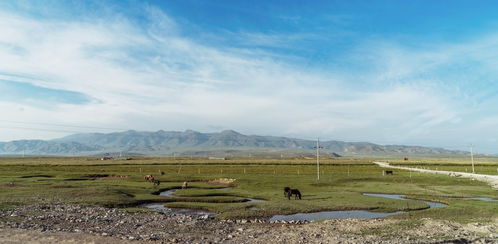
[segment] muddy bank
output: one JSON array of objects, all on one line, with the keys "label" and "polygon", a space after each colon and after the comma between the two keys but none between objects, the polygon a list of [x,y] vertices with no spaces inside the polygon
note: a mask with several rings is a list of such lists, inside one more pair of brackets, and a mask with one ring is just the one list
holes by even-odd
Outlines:
[{"label": "muddy bank", "polygon": [[30,243],[25,240],[36,240],[32,243],[41,243],[48,237],[50,241],[44,243],[86,243],[91,242],[104,243],[119,243],[123,241],[137,243],[266,243],[270,242],[275,243],[431,243],[445,241],[460,241],[455,243],[494,243],[498,242],[498,220],[485,224],[473,223],[464,225],[445,221],[437,221],[429,219],[422,219],[416,228],[401,228],[399,224],[402,220],[386,219],[338,219],[306,224],[272,223],[266,223],[250,222],[246,220],[218,220],[206,215],[171,214],[146,211],[130,213],[121,209],[74,205],[61,205],[35,205],[20,207],[0,212],[0,243]]}]

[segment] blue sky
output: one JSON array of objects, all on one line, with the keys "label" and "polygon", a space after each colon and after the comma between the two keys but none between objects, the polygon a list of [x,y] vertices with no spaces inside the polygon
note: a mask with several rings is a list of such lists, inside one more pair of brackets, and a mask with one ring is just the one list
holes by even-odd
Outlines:
[{"label": "blue sky", "polygon": [[68,130],[105,132],[124,128],[139,130],[183,130],[190,129],[206,132],[233,129],[242,133],[371,142],[382,144],[424,145],[466,150],[471,142],[479,152],[498,153],[498,106],[498,75],[498,5],[490,1],[202,1],[198,0],[152,1],[0,1],[0,85],[0,141],[30,138],[50,139],[66,135]]}]

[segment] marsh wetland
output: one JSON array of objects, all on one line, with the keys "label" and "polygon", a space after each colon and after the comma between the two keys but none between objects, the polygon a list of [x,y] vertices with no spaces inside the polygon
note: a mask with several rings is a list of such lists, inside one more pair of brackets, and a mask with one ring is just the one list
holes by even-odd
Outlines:
[{"label": "marsh wetland", "polygon": [[[385,231],[409,233],[412,229],[432,223],[460,226],[454,231],[464,229],[476,223],[487,228],[460,237],[454,232],[433,234],[429,240],[442,240],[458,238],[492,240],[496,239],[498,217],[497,190],[482,182],[469,179],[396,170],[393,175],[383,175],[383,168],[372,163],[371,159],[326,159],[322,160],[320,180],[316,179],[316,161],[309,159],[265,159],[243,158],[224,160],[212,160],[197,158],[154,158],[150,157],[125,161],[115,160],[103,161],[93,158],[0,158],[0,206],[2,213],[0,217],[1,226],[11,228],[37,229],[41,225],[48,231],[56,231],[67,216],[54,223],[47,218],[37,218],[50,212],[54,208],[70,209],[90,208],[110,218],[107,222],[117,226],[126,224],[106,211],[119,211],[123,220],[130,218],[157,218],[164,222],[175,221],[175,225],[190,226],[195,225],[198,231],[194,233],[182,227],[176,227],[165,232],[159,227],[143,223],[139,229],[130,228],[107,230],[107,235],[126,239],[130,238],[128,234],[149,227],[147,237],[142,238],[139,233],[132,235],[132,240],[172,242],[175,238],[182,242],[195,242],[203,239],[202,235],[211,238],[208,229],[225,228],[221,239],[212,238],[211,242],[226,242],[244,234],[247,239],[252,231],[237,231],[250,229],[255,232],[249,240],[262,243],[273,231],[261,232],[268,227],[283,224],[299,232],[312,228],[335,228],[332,223],[354,223],[362,227],[353,231],[342,230],[337,236],[361,238],[368,236],[391,236],[392,241],[398,239]],[[413,167],[466,168],[465,162],[458,159],[435,163],[425,159],[415,163],[398,162],[397,164]],[[105,228],[88,220],[78,211],[70,214],[75,222],[69,226],[85,223],[89,225],[78,228],[86,233],[101,233]],[[302,193],[302,200],[289,200],[282,195],[285,186],[299,189]],[[498,162],[478,163],[478,169],[490,174],[497,171]],[[145,174],[151,174],[161,182],[159,187],[143,180]],[[180,189],[184,181],[189,182],[189,189]],[[415,233],[412,242],[424,239]],[[322,241],[328,239],[312,238],[308,242]],[[65,232],[74,232],[74,228]]]}]

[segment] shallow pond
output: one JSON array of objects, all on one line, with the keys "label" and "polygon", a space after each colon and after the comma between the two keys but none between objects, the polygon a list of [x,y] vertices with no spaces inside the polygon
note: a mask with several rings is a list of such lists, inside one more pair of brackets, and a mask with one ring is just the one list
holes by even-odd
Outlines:
[{"label": "shallow pond", "polygon": [[270,218],[269,221],[279,221],[283,220],[284,221],[314,221],[328,219],[355,218],[364,218],[362,219],[371,218],[380,218],[398,214],[405,212],[403,211],[393,212],[389,213],[373,212],[365,210],[349,210],[347,211],[325,211],[309,213],[301,213],[289,215],[276,215]]},{"label": "shallow pond", "polygon": [[172,196],[173,193],[179,189],[171,189],[169,190],[163,191],[158,194],[161,196]]},{"label": "shallow pond", "polygon": [[[270,218],[269,221],[313,221],[329,219],[336,218],[358,218],[365,219],[376,218],[380,218],[403,213],[407,211],[400,211],[387,213],[379,212],[374,212],[366,210],[347,210],[345,211],[325,211],[309,213],[300,213],[289,215],[276,215]],[[404,199],[404,195],[396,194],[387,194],[367,193],[363,193],[363,195],[376,197],[380,197],[399,200],[410,200],[405,198]],[[429,205],[430,208],[444,207],[448,205],[440,203],[425,201],[421,201]]]}]

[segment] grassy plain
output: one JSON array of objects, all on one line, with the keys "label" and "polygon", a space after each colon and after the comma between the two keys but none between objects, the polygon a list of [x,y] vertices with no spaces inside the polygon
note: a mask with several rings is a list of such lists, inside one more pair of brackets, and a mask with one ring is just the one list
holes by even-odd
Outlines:
[{"label": "grassy plain", "polygon": [[[391,217],[417,219],[425,217],[454,220],[461,222],[474,221],[487,221],[498,218],[498,203],[461,199],[467,197],[486,197],[497,198],[497,191],[481,182],[439,175],[397,171],[391,176],[382,175],[383,169],[371,163],[374,159],[355,158],[322,159],[320,181],[316,179],[315,159],[270,159],[240,158],[225,160],[212,160],[197,158],[137,158],[133,160],[108,160],[104,161],[94,158],[0,158],[0,208],[7,208],[21,204],[44,203],[72,203],[124,207],[135,211],[134,206],[148,202],[163,202],[170,207],[183,207],[203,209],[217,212],[219,218],[267,217],[277,214],[285,214],[331,210],[343,210],[364,209],[387,212],[402,210],[414,210],[428,208],[426,204],[415,200],[405,201],[363,196],[362,192],[407,194],[410,198],[429,200],[446,203],[449,207],[416,211]],[[409,166],[456,170],[468,168],[470,164],[466,159],[428,159],[406,161],[389,159],[385,160],[375,159]],[[476,161],[476,172],[493,174],[498,167],[498,161],[493,159],[486,161]],[[286,186],[299,189],[303,194],[303,200],[288,200],[284,198],[282,189]],[[167,197],[156,195],[161,191],[180,187],[183,181],[189,181],[192,188],[175,192],[175,197]],[[220,189],[228,185],[211,183],[210,180],[220,178],[236,179],[228,189]],[[161,182],[161,186],[154,186],[143,179],[144,174],[154,174]],[[247,202],[246,198],[264,199],[266,202]],[[158,174],[159,170],[164,171],[164,175]]]}]

